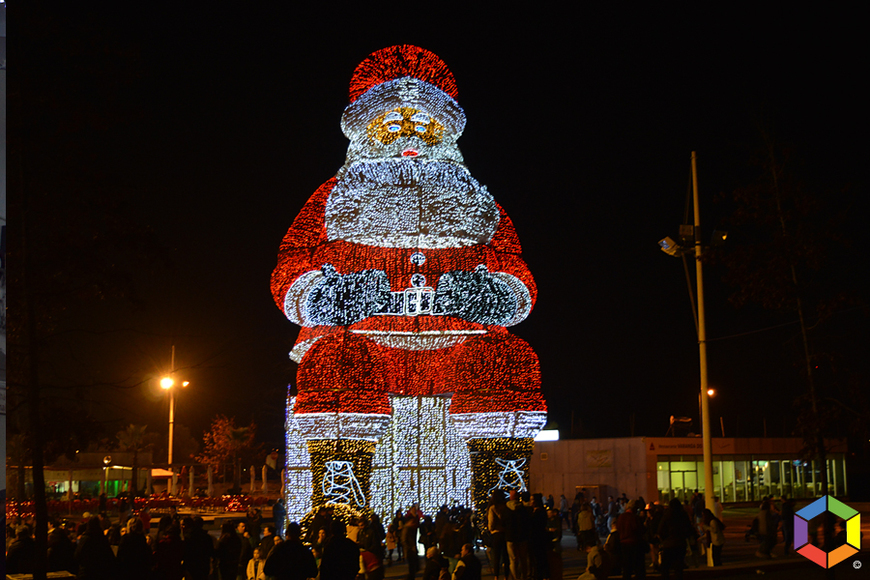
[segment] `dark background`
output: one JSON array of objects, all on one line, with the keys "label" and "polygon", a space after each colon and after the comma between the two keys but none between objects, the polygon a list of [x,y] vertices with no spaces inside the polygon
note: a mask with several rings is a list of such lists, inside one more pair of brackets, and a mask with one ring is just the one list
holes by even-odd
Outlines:
[{"label": "dark background", "polygon": [[[218,412],[258,424],[261,438],[280,447],[286,389],[295,379],[295,365],[286,358],[298,331],[272,302],[268,283],[280,240],[307,198],[343,164],[347,143],[338,126],[353,68],[371,52],[392,44],[413,43],[438,53],[455,74],[468,126],[459,143],[468,167],[512,217],[540,292],[530,318],[513,329],[539,353],[551,419],[569,436],[665,435],[670,415],[697,417],[698,351],[682,263],[658,250],[657,240],[676,234],[685,212],[691,150],[698,152],[703,225],[708,233],[734,209],[724,199],[729,192],[760,177],[761,126],[795,151],[794,169],[816,184],[826,203],[850,208],[842,229],[856,245],[837,263],[858,303],[867,297],[867,267],[863,259],[866,158],[863,83],[866,71],[857,14],[708,13],[662,8],[641,15],[576,9],[509,13],[434,5],[345,10],[328,2],[315,10],[155,6],[101,10],[77,3],[48,11],[32,6],[8,11],[13,38],[11,76],[20,62],[25,109],[14,133],[65,136],[31,146],[28,169],[54,175],[57,215],[45,216],[85,235],[104,226],[98,203],[90,220],[69,222],[63,203],[83,191],[103,195],[130,230],[150,230],[155,259],[132,259],[119,249],[114,264],[131,272],[139,302],[107,300],[66,309],[44,378],[73,414],[89,412],[109,435],[131,421],[164,433],[168,403],[157,387],[175,344],[177,376],[192,382],[178,397],[177,419],[197,441]],[[709,344],[710,382],[718,391],[710,410],[729,436],[757,436],[790,434],[794,426],[792,399],[805,388],[795,316],[731,306],[721,266],[706,269],[708,330]],[[846,306],[827,324],[853,369],[866,367],[866,311]]]}]

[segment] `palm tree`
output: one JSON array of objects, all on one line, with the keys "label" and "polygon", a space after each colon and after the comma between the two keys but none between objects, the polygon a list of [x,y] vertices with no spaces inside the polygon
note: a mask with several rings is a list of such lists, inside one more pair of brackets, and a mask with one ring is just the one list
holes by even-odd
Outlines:
[{"label": "palm tree", "polygon": [[117,433],[118,442],[122,451],[133,452],[131,485],[134,495],[139,492],[138,479],[138,455],[140,451],[144,451],[150,448],[152,444],[146,441],[146,433],[147,425],[138,425],[130,424],[127,428]]}]

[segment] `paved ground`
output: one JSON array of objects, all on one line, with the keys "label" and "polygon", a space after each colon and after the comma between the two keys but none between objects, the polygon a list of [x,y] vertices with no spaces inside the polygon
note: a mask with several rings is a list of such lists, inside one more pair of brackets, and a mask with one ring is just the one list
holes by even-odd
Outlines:
[{"label": "paved ground", "polygon": [[[693,567],[690,557],[690,567],[685,570],[684,578],[719,578],[757,580],[762,577],[766,580],[826,580],[857,579],[870,580],[870,553],[865,546],[863,551],[832,568],[829,575],[820,567],[799,555],[793,553],[788,557],[783,557],[783,545],[781,539],[774,549],[775,558],[769,560],[756,558],[757,542],[746,542],[745,535],[758,510],[748,508],[726,509],[724,515],[726,544],[723,550],[723,567],[708,568],[704,559],[699,562],[697,567]],[[562,542],[563,580],[576,580],[586,567],[585,553],[576,550],[576,540],[570,532],[566,532]],[[870,504],[852,504],[861,512],[864,543],[870,542]],[[407,565],[396,563],[386,569],[386,578],[404,578],[407,574]],[[493,578],[485,554],[482,550],[477,554],[483,563],[484,579]],[[659,574],[648,568],[647,577],[659,578]],[[854,567],[858,561],[859,567]],[[798,509],[804,506],[799,504]]]}]

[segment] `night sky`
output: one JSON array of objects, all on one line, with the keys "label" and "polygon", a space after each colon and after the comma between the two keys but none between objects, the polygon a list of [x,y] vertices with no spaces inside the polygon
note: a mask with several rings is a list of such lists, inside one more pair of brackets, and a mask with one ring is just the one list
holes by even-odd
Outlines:
[{"label": "night sky", "polygon": [[[113,192],[130,224],[152,228],[162,261],[140,270],[130,262],[142,304],[106,302],[67,313],[70,338],[54,355],[44,377],[56,385],[111,384],[74,391],[110,434],[131,421],[164,432],[168,407],[154,380],[168,369],[171,345],[176,345],[178,376],[192,383],[178,398],[177,419],[196,439],[217,413],[235,416],[240,424],[255,419],[267,444],[280,445],[286,385],[295,381],[296,365],[286,358],[298,331],[273,303],[268,284],[280,240],[307,198],[343,164],[347,143],[338,126],[353,68],[371,52],[393,44],[413,43],[439,54],[455,75],[468,124],[459,144],[471,173],[489,189],[513,220],[540,294],[531,316],[511,330],[529,342],[540,357],[550,416],[564,431],[590,436],[620,436],[637,435],[664,436],[670,414],[697,417],[698,347],[682,264],[658,250],[657,240],[675,235],[684,215],[692,149],[698,152],[703,225],[708,234],[733,208],[719,198],[759,177],[760,125],[766,125],[796,152],[795,168],[852,206],[844,229],[863,246],[866,114],[859,102],[866,70],[856,15],[680,14],[665,8],[643,16],[588,11],[502,14],[429,4],[426,11],[389,8],[351,14],[325,4],[320,15],[294,8],[250,12],[247,5],[191,12],[140,5],[137,12],[99,13],[77,3],[50,14],[9,14],[12,36],[30,40],[13,44],[10,71],[19,59],[28,79],[58,80],[47,118],[69,120],[79,146],[44,154],[45,169],[62,167],[70,189],[59,197],[92,187]],[[710,406],[715,421],[722,415],[727,436],[762,435],[765,417],[770,435],[781,436],[792,430],[791,401],[801,389],[795,316],[732,307],[720,267],[706,270],[708,329],[709,343],[710,383],[720,391]],[[828,327],[848,346],[843,355],[855,364],[868,347],[865,311],[846,305]],[[867,299],[866,261],[842,259],[850,294]],[[90,128],[86,111],[108,111],[105,125]],[[99,211],[83,228],[101,228]]]}]

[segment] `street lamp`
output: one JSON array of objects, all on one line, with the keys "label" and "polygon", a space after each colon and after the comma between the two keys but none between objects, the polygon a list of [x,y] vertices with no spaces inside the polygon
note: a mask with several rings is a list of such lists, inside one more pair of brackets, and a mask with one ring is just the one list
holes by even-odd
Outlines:
[{"label": "street lamp", "polygon": [[[167,376],[161,379],[160,384],[162,389],[169,391],[170,400],[169,405],[169,421],[168,444],[168,461],[170,468],[173,462],[173,446],[174,424],[175,399],[173,385],[174,387],[175,382],[172,378]],[[189,385],[189,381],[183,381],[180,386],[185,387]]]},{"label": "street lamp", "polygon": [[[175,382],[172,376],[175,371],[175,348],[173,344],[172,349],[170,374],[160,380],[160,384],[161,388],[169,392],[170,397],[169,406],[169,419],[168,442],[168,464],[171,471],[173,460],[173,449],[174,419],[175,403],[174,388]],[[183,381],[180,387],[188,387],[189,381]]]},{"label": "street lamp", "polygon": [[[701,399],[701,395],[700,391],[698,395],[699,405],[699,420],[702,420],[702,410]],[[715,396],[716,392],[716,390],[712,388],[708,388],[706,392],[707,392],[707,394],[708,398],[713,397]]]},{"label": "street lamp", "polygon": [[108,497],[107,483],[109,466],[112,461],[112,457],[110,455],[106,455],[103,459],[104,465],[104,478],[103,493]]}]

